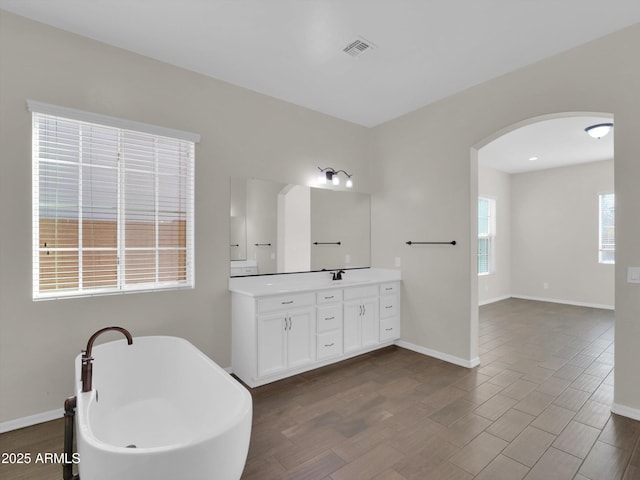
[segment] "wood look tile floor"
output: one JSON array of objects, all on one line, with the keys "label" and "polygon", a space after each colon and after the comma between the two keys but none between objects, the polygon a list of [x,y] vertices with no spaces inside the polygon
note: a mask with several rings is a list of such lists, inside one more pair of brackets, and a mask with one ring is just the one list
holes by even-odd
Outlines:
[{"label": "wood look tile floor", "polygon": [[[394,346],[252,390],[254,414],[251,442],[243,480],[295,479],[340,480],[374,479],[378,480],[447,479],[514,480],[526,479],[625,480],[640,479],[640,422],[610,413],[613,394],[613,311],[522,300],[511,299],[480,307],[480,366],[470,370]],[[0,435],[2,451],[62,451],[62,420]],[[0,464],[0,478],[61,479],[60,466],[28,470]]]}]

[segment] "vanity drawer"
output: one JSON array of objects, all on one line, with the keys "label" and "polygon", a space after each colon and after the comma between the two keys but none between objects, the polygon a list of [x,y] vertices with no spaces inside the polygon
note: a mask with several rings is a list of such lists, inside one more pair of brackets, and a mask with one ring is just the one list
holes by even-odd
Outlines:
[{"label": "vanity drawer", "polygon": [[280,310],[288,310],[294,308],[314,305],[315,301],[315,293],[304,293],[302,294],[294,294],[271,297],[260,298],[257,302],[257,312],[262,313]]},{"label": "vanity drawer", "polygon": [[320,304],[332,303],[341,302],[343,298],[343,293],[342,289],[335,289],[331,290],[325,290],[317,292],[317,303]]},{"label": "vanity drawer", "polygon": [[329,330],[340,329],[342,328],[342,321],[343,317],[342,304],[333,304],[321,306],[317,308],[316,324],[318,333],[324,332]]},{"label": "vanity drawer", "polygon": [[397,316],[399,311],[399,295],[381,295],[380,298],[380,318],[385,318],[393,316]]},{"label": "vanity drawer", "polygon": [[335,330],[317,335],[317,343],[316,347],[317,355],[317,360],[333,357],[342,354],[342,330]]},{"label": "vanity drawer", "polygon": [[349,300],[369,297],[378,296],[379,292],[378,289],[378,285],[368,285],[364,286],[354,287],[344,289],[344,300]]},{"label": "vanity drawer", "polygon": [[381,342],[400,338],[400,321],[399,317],[389,317],[391,318],[380,319],[380,340]]},{"label": "vanity drawer", "polygon": [[398,282],[391,282],[389,283],[385,283],[380,285],[380,295],[392,294],[396,294],[400,292],[400,283]]}]

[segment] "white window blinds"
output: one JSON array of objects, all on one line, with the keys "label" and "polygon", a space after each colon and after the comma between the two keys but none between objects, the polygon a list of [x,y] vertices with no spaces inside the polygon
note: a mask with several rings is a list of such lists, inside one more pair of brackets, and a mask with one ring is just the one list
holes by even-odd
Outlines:
[{"label": "white window blinds", "polygon": [[599,194],[599,263],[615,263],[615,194]]},{"label": "white window blinds", "polygon": [[478,258],[478,275],[484,275],[495,272],[495,256],[494,252],[495,246],[495,232],[496,228],[495,207],[495,199],[483,197],[479,197],[478,202],[478,248],[477,252]]},{"label": "white window blinds", "polygon": [[185,287],[193,287],[193,260],[194,142],[33,111],[33,294],[35,299]]}]

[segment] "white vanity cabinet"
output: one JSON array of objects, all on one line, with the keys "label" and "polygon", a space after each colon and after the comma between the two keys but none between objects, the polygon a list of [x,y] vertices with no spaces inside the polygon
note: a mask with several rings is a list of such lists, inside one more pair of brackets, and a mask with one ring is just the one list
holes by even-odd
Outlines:
[{"label": "white vanity cabinet", "polygon": [[345,353],[351,352],[372,345],[379,344],[379,331],[378,300],[379,292],[378,285],[366,285],[368,286],[346,288],[344,292],[344,349]]},{"label": "white vanity cabinet", "polygon": [[230,276],[233,277],[237,276],[254,275],[258,275],[258,268],[256,260],[232,260],[230,263]]},{"label": "white vanity cabinet", "polygon": [[263,377],[275,374],[288,369],[303,366],[315,361],[315,297],[311,294],[302,294],[266,298],[257,300],[257,322],[258,376]]},{"label": "white vanity cabinet", "polygon": [[380,304],[379,308],[380,324],[380,341],[395,340],[400,338],[400,282],[392,282],[380,285]]},{"label": "white vanity cabinet", "polygon": [[308,308],[262,315],[258,316],[257,322],[258,328],[258,376],[265,376],[271,375],[287,369],[315,362],[315,351],[313,343],[314,312],[312,307]]},{"label": "white vanity cabinet", "polygon": [[[251,388],[393,344],[400,334],[399,272],[375,270],[377,281],[330,282],[325,272],[317,274],[292,274],[281,279],[277,276],[232,278],[230,284],[232,295],[232,371]],[[314,288],[314,279],[318,279],[319,288]]]},{"label": "white vanity cabinet", "polygon": [[326,290],[317,293],[316,335],[316,344],[317,360],[322,360],[338,356],[343,353],[343,292],[341,288],[334,290]]}]

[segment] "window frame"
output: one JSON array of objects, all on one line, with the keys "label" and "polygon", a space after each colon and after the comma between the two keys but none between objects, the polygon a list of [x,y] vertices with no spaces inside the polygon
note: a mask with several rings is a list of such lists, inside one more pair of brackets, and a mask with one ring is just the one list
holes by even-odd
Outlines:
[{"label": "window frame", "polygon": [[[32,251],[33,283],[32,292],[34,300],[69,298],[194,288],[195,284],[194,206],[195,192],[195,143],[199,142],[199,135],[188,132],[57,106],[29,100],[26,107],[32,114],[32,200],[33,247]],[[41,160],[37,142],[38,133],[36,123],[43,115],[78,124],[80,130],[85,126],[111,130],[117,137],[118,159],[122,155],[124,134],[143,135],[152,142],[169,142],[181,147],[175,158],[184,169],[183,182],[186,188],[171,199],[180,201],[181,205],[178,215],[184,217],[184,248],[177,245],[163,246],[156,233],[154,243],[146,249],[148,257],[155,259],[143,265],[150,272],[148,281],[140,281],[124,271],[124,263],[135,249],[126,245],[123,218],[132,213],[124,205],[123,199],[126,185],[124,180],[125,162],[117,161],[113,170],[117,173],[111,184],[117,191],[115,224],[116,250],[110,247],[102,250],[114,250],[118,259],[114,269],[115,285],[90,287],[92,281],[83,282],[84,273],[82,263],[83,251],[99,251],[99,247],[87,248],[82,242],[82,223],[85,219],[84,213],[77,212],[78,232],[76,247],[67,248],[56,247],[49,250],[64,250],[76,252],[78,259],[69,277],[72,281],[77,274],[77,288],[42,288],[40,280],[41,259],[40,230],[41,223],[40,184],[40,168]],[[158,259],[163,253],[172,252],[180,258],[178,265],[181,272],[167,281],[161,278],[164,273]],[[146,174],[158,200],[160,155],[155,151],[153,161],[155,166]],[[163,222],[157,212],[160,207],[155,203],[156,214],[149,214],[155,232]],[[76,183],[78,187],[77,208],[82,206],[82,189],[84,185],[81,172]],[[77,167],[80,171],[89,166],[78,156]],[[83,145],[84,137],[78,136],[78,150]],[[53,162],[48,158],[44,164],[49,165]]]},{"label": "window frame", "polygon": [[[484,276],[494,274],[496,273],[495,249],[496,239],[496,198],[485,195],[480,195],[478,198],[478,207],[477,211],[478,215],[478,237],[477,260],[477,270],[478,276]],[[488,205],[487,228],[487,234],[480,234],[480,201],[486,201]],[[486,255],[487,259],[487,271],[481,271],[480,266],[480,259],[481,255],[480,250],[480,241],[486,241],[487,247],[487,251]]]},{"label": "window frame", "polygon": [[[606,265],[615,265],[615,193],[611,191],[603,192],[598,194],[598,263]],[[613,203],[612,211],[613,209],[613,220],[612,225],[603,226],[603,216],[604,218],[603,204],[604,197],[612,197]],[[611,248],[609,242],[605,247],[604,238],[604,228],[611,228],[613,231],[613,248]],[[614,259],[608,260],[604,259],[604,253],[611,253],[613,258]]]}]

